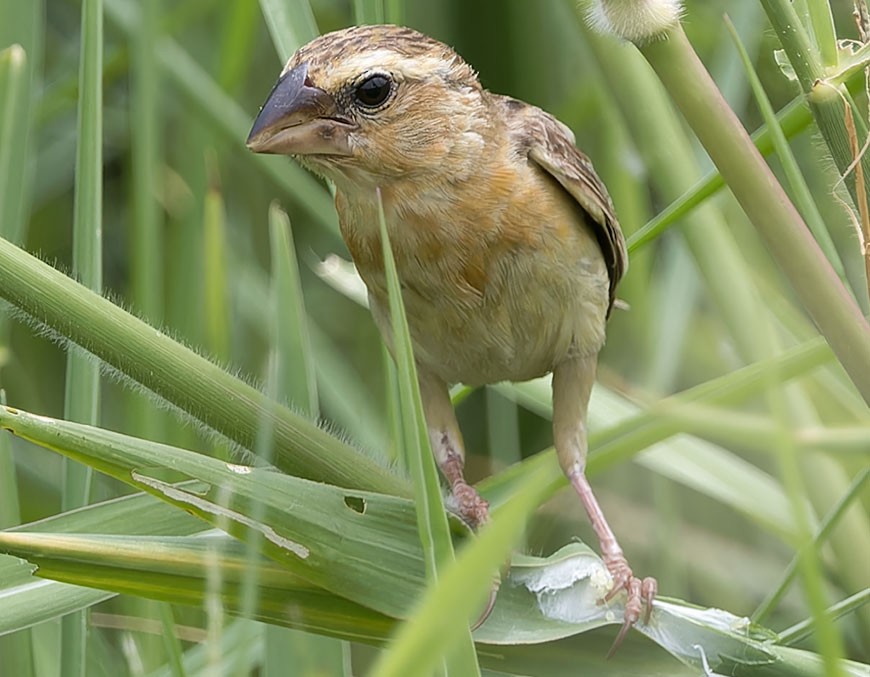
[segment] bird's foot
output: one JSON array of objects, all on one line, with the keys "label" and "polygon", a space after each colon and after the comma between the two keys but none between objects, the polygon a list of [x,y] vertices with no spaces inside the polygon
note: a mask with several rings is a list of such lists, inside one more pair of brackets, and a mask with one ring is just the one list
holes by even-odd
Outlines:
[{"label": "bird's foot", "polygon": [[[462,479],[456,479],[452,485],[452,492],[457,511],[462,519],[475,531],[489,521],[489,503],[481,497],[475,489]],[[471,627],[472,632],[483,624],[489,617],[494,607],[501,582],[501,575],[497,574],[493,581],[485,607]],[[506,568],[510,568],[508,563]]]},{"label": "bird's foot", "polygon": [[605,555],[604,562],[613,580],[613,584],[610,590],[601,601],[602,603],[610,601],[624,589],[628,595],[625,605],[624,622],[607,656],[611,657],[621,644],[629,630],[633,626],[643,617],[644,625],[649,622],[654,600],[657,593],[657,582],[655,578],[649,577],[642,579],[636,578],[623,554],[619,553],[614,555]]},{"label": "bird's foot", "polygon": [[488,521],[489,517],[489,505],[487,501],[480,496],[477,490],[461,479],[454,482],[452,486],[452,493],[456,504],[457,510],[463,519],[472,529],[476,530]]},{"label": "bird's foot", "polygon": [[621,644],[629,630],[643,616],[644,624],[648,623],[657,591],[657,581],[653,578],[640,579],[635,577],[592,491],[588,481],[582,469],[578,466],[566,473],[582,502],[599,541],[604,563],[612,578],[613,586],[600,603],[608,602],[625,589],[627,595],[623,624],[608,654],[608,658],[612,656]]}]

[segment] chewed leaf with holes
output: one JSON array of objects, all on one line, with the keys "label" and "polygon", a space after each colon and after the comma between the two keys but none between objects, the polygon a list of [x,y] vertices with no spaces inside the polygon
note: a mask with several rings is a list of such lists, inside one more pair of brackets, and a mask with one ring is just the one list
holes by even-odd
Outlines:
[{"label": "chewed leaf with holes", "polygon": [[[244,541],[256,539],[258,550],[308,582],[387,615],[403,617],[423,583],[423,564],[416,533],[413,503],[405,499],[344,489],[282,474],[268,469],[234,465],[189,451],[78,424],[35,416],[7,407],[0,407],[0,426],[88,465],[166,501]],[[387,580],[366,574],[372,562],[389,562],[393,570]]]},{"label": "chewed leaf with holes", "polygon": [[[153,498],[140,495],[119,499],[0,533],[0,551],[37,563],[39,577],[193,605],[203,602],[209,565],[219,567],[226,584],[219,592],[228,610],[240,609],[239,587],[243,568],[254,562],[259,570],[258,619],[376,643],[388,639],[396,618],[405,618],[425,585],[422,554],[411,500],[336,487],[281,474],[270,469],[235,465],[185,450],[0,406],[0,427],[98,469],[160,499],[161,509]],[[502,646],[548,642],[623,621],[622,599],[598,603],[611,582],[600,558],[587,547],[576,542],[545,558],[515,555],[491,616],[473,635],[476,643]],[[637,629],[685,664],[706,674],[731,674],[741,666],[763,666],[767,674],[787,674],[795,664],[814,671],[818,656],[775,645],[776,636],[724,611],[699,609],[675,600],[658,599],[649,624],[638,623]],[[111,534],[116,518],[127,509],[139,511],[154,534]],[[28,604],[28,590],[39,582],[23,564],[25,577],[12,590],[0,589],[5,604]],[[80,608],[91,600],[70,595],[71,608]],[[847,674],[861,675],[862,665],[846,664]],[[198,518],[183,517],[165,506],[174,506]],[[105,598],[105,593],[95,593],[90,603]],[[253,554],[247,551],[246,540],[256,545]],[[359,621],[356,632],[346,618]]]}]

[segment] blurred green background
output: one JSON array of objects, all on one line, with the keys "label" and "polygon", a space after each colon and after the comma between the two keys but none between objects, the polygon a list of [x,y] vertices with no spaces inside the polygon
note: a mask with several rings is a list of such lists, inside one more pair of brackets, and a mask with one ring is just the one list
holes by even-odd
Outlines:
[{"label": "blurred green background", "polygon": [[[318,263],[333,253],[346,258],[326,187],[293,167],[289,158],[256,158],[244,148],[244,136],[283,66],[256,0],[104,0],[103,286],[109,297],[252,382],[264,380],[268,342],[269,204],[276,199],[290,215],[310,320],[323,421],[364,447],[391,455],[383,347],[367,311],[320,278]],[[574,4],[565,0],[391,1],[387,14],[451,45],[477,69],[484,87],[538,104],[568,124],[610,188],[626,235],[636,231],[712,167],[681,123],[664,121],[634,79],[651,80],[631,46],[589,35]],[[747,283],[760,296],[783,349],[816,335],[751,226],[731,198],[722,191],[658,239],[633,251],[629,273],[618,293],[631,309],[613,313],[599,381],[643,406],[767,356],[751,312],[737,304]],[[796,545],[725,499],[626,459],[597,474],[592,481],[637,573],[657,575],[662,593],[748,616],[777,582]],[[5,213],[0,232],[64,271],[71,271],[81,4],[70,0],[0,0],[0,48],[22,43],[34,78],[26,163],[14,170],[21,218]],[[800,446],[805,503],[815,524],[843,495],[852,477],[868,465],[868,411],[838,367],[829,365],[783,390],[801,429],[848,428],[856,444]],[[799,94],[774,63],[775,38],[758,3],[696,0],[686,3],[685,30],[734,110],[751,132],[763,122],[721,15],[729,12],[777,111]],[[471,478],[477,480],[552,445],[549,421],[512,401],[502,389],[474,391],[459,407]],[[64,416],[65,346],[49,333],[19,321],[11,307],[1,304],[0,382],[9,405],[59,418]],[[198,429],[112,373],[103,373],[99,425],[182,446],[221,453]],[[682,430],[722,446],[732,458],[779,478],[778,459],[745,424],[771,420],[763,393],[730,408],[683,412]],[[865,296],[854,228],[836,193],[837,175],[812,127],[790,141],[854,289]],[[825,593],[830,603],[870,586],[870,497],[866,488],[822,553]],[[61,512],[61,458],[35,447],[15,445],[21,523]],[[530,551],[546,554],[575,536],[593,540],[575,497],[564,491],[544,507],[527,536]],[[870,616],[866,607],[842,622],[849,658],[870,661]],[[355,8],[350,0],[311,0],[318,31],[325,32],[353,24]],[[786,596],[766,625],[782,629],[808,615],[799,585]],[[840,38],[856,38],[850,1],[831,2]],[[126,664],[117,630],[99,630],[120,665]],[[127,491],[112,481],[96,478],[93,500]],[[286,36],[292,49],[307,37]]]}]

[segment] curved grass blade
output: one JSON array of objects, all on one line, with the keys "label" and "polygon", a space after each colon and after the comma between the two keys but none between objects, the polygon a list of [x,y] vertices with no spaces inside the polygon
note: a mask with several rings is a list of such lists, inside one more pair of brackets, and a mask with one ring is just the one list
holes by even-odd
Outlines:
[{"label": "curved grass blade", "polygon": [[[418,382],[412,344],[402,298],[402,293],[384,214],[380,191],[378,191],[379,222],[392,331],[392,347],[397,369],[399,410],[396,415],[403,433],[402,446],[404,459],[413,481],[417,522],[425,563],[427,580],[431,589],[440,577],[442,570],[452,562],[454,553],[441,492],[441,487],[430,444]],[[457,618],[452,618],[456,636],[454,644],[439,656],[449,674],[478,675],[479,671],[467,619],[460,613]],[[490,571],[490,578],[497,564]]]},{"label": "curved grass blade", "polygon": [[[245,545],[216,530],[209,530],[193,536],[160,537],[86,534],[10,532],[0,534],[0,549],[16,553],[38,567],[39,577],[176,603],[202,607],[208,595],[208,568],[216,566],[220,571],[222,584],[219,595],[228,612],[247,614],[249,603],[245,598],[245,583],[251,564]],[[394,619],[328,592],[294,575],[277,563],[264,558],[253,563],[258,581],[255,600],[250,617],[268,623],[360,641],[381,642],[387,637],[395,624]],[[37,581],[45,587],[51,587],[49,581]]]},{"label": "curved grass blade", "polygon": [[275,430],[275,464],[288,472],[345,486],[405,495],[410,493],[407,483],[382,465],[326,432],[311,421],[270,400],[264,394],[152,327],[22,250],[0,238],[0,294],[37,322],[91,352],[114,368],[243,447],[253,449],[263,415],[269,417]]},{"label": "curved grass blade", "polygon": [[0,635],[11,633],[87,608],[115,596],[112,592],[33,578],[35,566],[15,556],[0,555],[0,603],[4,612],[0,616]]},{"label": "curved grass blade", "polygon": [[[386,614],[401,617],[418,591],[424,573],[414,525],[413,505],[406,499],[340,488],[274,472],[270,469],[234,465],[189,451],[78,424],[39,417],[7,407],[0,407],[0,427],[90,466],[191,513],[213,526],[226,525],[227,532],[242,540],[259,539],[259,551],[310,582]],[[178,484],[166,480],[167,474],[199,482]],[[391,571],[388,579],[382,575],[387,562]]]}]

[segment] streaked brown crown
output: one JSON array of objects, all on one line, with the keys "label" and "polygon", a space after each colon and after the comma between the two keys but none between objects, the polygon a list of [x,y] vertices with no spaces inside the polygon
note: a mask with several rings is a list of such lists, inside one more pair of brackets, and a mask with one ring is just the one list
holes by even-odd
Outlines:
[{"label": "streaked brown crown", "polygon": [[467,84],[477,84],[476,72],[449,46],[424,34],[410,28],[392,25],[362,25],[347,28],[321,35],[300,48],[291,58],[285,68],[285,72],[302,63],[308,62],[312,71],[327,72],[338,63],[353,63],[356,57],[375,52],[391,52],[401,59],[413,60],[421,57],[440,60],[449,70],[450,79],[463,81]]}]

